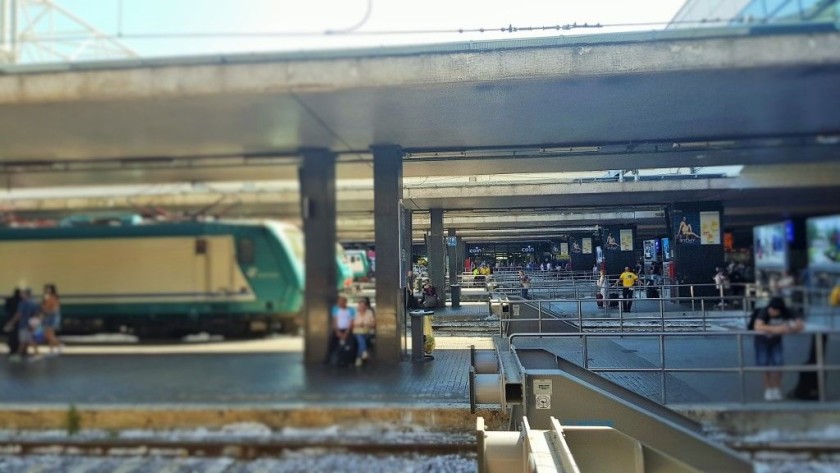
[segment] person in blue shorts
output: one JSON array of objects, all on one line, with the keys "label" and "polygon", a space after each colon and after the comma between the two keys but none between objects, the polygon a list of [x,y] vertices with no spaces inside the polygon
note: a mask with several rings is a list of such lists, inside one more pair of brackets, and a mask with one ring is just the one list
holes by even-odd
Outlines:
[{"label": "person in blue shorts", "polygon": [[[791,314],[782,298],[776,297],[771,300],[767,307],[758,311],[754,323],[754,330],[762,335],[756,335],[754,341],[756,357],[756,366],[782,366],[784,362],[783,353],[782,335],[801,332],[804,327],[802,319]],[[778,371],[765,371],[764,376],[764,398],[768,401],[775,401],[782,400],[781,383],[782,373]]]}]

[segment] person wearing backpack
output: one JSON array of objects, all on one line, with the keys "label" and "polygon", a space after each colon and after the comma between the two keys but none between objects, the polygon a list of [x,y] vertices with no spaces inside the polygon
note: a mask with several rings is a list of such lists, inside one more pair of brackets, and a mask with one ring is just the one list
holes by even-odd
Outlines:
[{"label": "person wearing backpack", "polygon": [[[756,310],[748,325],[748,329],[761,333],[754,337],[754,342],[757,366],[783,366],[783,353],[782,336],[785,334],[802,332],[804,325],[802,319],[790,313],[782,297],[774,297],[765,308]],[[765,371],[764,376],[764,399],[768,401],[775,401],[782,400],[781,383],[782,373],[778,371]]]}]

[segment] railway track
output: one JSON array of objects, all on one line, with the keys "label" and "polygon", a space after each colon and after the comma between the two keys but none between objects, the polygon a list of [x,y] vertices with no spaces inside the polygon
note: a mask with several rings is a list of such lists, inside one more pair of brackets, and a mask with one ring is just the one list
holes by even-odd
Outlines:
[{"label": "railway track", "polygon": [[371,454],[416,454],[429,455],[474,454],[477,448],[473,442],[444,442],[440,443],[426,442],[374,442],[367,440],[299,440],[232,439],[216,440],[108,439],[59,439],[53,440],[40,439],[36,440],[0,440],[0,454],[9,455],[71,455],[94,456],[161,456],[184,457],[225,457],[246,460],[267,457],[276,457],[286,452],[313,449],[346,453]]},{"label": "railway track", "polygon": [[752,459],[764,453],[783,454],[800,457],[805,457],[811,459],[820,459],[826,456],[836,456],[840,455],[840,443],[835,441],[803,441],[781,442],[742,442],[728,442],[727,445],[734,450],[749,454]]}]

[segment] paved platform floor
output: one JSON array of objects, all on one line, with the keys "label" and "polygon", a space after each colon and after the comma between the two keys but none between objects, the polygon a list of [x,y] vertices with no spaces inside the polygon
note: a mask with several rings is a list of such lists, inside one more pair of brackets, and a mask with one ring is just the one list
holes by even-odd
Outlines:
[{"label": "paved platform floor", "polygon": [[302,339],[298,337],[281,337],[277,339],[190,344],[172,343],[158,345],[121,344],[68,346],[62,356],[44,357],[38,361],[10,362],[5,355],[0,358],[0,403],[120,403],[229,403],[374,404],[378,405],[435,403],[468,405],[469,346],[474,343],[483,348],[492,348],[492,342],[485,338],[439,338],[432,362],[404,362],[393,365],[371,364],[360,368],[352,367],[304,366],[302,362]]},{"label": "paved platform floor", "polygon": [[[114,345],[97,344],[69,345],[62,356],[44,358],[38,361],[14,363],[0,356],[0,403],[123,404],[192,403],[317,405],[322,404],[376,405],[425,404],[468,405],[469,347],[493,348],[490,337],[436,337],[435,361],[420,363],[404,362],[393,365],[371,365],[360,368],[307,367],[302,364],[302,339],[297,336],[265,340],[155,345],[122,343]],[[588,367],[595,368],[651,369],[659,367],[660,349],[657,338],[613,337],[609,339],[591,339],[588,348]],[[668,403],[739,402],[741,381],[735,373],[670,373],[666,377]],[[708,337],[701,339],[668,339],[665,349],[665,364],[670,368],[731,367],[737,365],[738,351],[730,339]],[[661,375],[657,372],[643,373],[609,373],[605,376],[657,402],[661,401]],[[548,349],[573,362],[582,363],[580,338],[559,339],[542,338],[529,343]],[[785,355],[789,364],[804,362],[811,338],[802,334],[786,340]],[[750,373],[745,380],[747,401],[761,401],[760,373]],[[840,373],[830,373],[827,380],[830,399],[840,399]],[[839,341],[830,338],[826,362],[840,365]],[[753,365],[752,343],[746,340],[742,353],[748,366]],[[789,373],[785,375],[785,390],[791,389],[797,380],[797,374]]]}]

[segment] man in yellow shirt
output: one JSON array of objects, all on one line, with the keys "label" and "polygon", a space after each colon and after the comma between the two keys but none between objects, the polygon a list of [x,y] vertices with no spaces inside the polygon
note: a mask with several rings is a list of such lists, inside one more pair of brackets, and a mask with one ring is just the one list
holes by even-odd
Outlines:
[{"label": "man in yellow shirt", "polygon": [[615,284],[615,286],[622,285],[623,289],[622,297],[623,311],[626,312],[630,312],[631,310],[633,298],[633,286],[637,284],[638,280],[638,276],[628,267],[625,267]]}]

